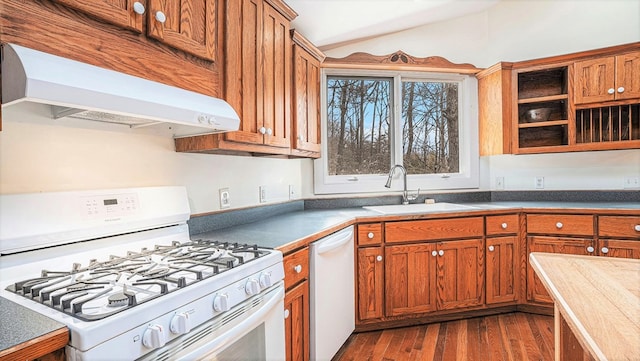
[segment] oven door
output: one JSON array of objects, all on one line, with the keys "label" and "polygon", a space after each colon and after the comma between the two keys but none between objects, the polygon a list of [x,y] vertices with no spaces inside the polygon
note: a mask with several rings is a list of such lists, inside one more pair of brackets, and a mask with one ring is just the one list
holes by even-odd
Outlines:
[{"label": "oven door", "polygon": [[182,337],[173,340],[162,348],[144,356],[141,360],[221,360],[285,360],[284,301],[284,282],[280,282],[270,290],[250,299],[193,330]]}]

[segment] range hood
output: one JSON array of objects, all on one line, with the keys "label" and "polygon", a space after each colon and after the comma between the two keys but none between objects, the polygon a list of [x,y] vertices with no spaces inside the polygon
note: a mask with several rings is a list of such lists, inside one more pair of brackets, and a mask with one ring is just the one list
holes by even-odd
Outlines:
[{"label": "range hood", "polygon": [[61,121],[72,118],[76,125],[79,119],[83,125],[89,121],[112,124],[133,129],[147,130],[152,133],[181,137],[238,130],[239,124],[239,117],[232,107],[224,100],[118,72],[11,44],[4,44],[2,58],[2,107],[9,107],[18,104],[28,102],[50,105],[52,118]]}]

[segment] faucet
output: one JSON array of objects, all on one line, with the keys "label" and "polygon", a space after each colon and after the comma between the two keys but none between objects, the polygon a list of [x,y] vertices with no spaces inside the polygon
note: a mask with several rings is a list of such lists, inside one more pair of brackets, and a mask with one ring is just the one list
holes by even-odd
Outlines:
[{"label": "faucet", "polygon": [[411,201],[416,200],[419,195],[420,190],[419,187],[415,195],[409,195],[407,189],[407,173],[405,167],[399,164],[395,164],[390,170],[389,175],[387,181],[385,185],[386,188],[390,188],[394,173],[396,168],[398,168],[402,171],[403,175],[403,204],[406,205]]}]

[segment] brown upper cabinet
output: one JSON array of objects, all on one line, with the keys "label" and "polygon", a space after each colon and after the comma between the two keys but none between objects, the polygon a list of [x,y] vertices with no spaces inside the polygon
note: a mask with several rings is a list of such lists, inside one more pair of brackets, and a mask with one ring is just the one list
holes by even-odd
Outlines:
[{"label": "brown upper cabinet", "polygon": [[291,35],[293,42],[293,97],[292,101],[293,117],[292,154],[300,154],[315,158],[319,157],[321,149],[320,90],[320,65],[324,58],[324,54],[305,38],[295,30],[291,30]]},{"label": "brown upper cabinet", "polygon": [[54,0],[67,6],[81,11],[104,21],[139,32],[143,32],[143,19],[146,15],[147,21],[146,32],[148,36],[154,38],[167,45],[205,59],[212,61],[216,60],[217,14],[218,0],[189,0],[173,1],[151,0],[128,0],[120,1],[98,0]]},{"label": "brown upper cabinet", "polygon": [[240,117],[241,121],[238,131],[221,134],[213,134],[176,139],[176,150],[184,152],[271,154],[289,155],[291,151],[291,115],[292,43],[290,35],[290,22],[298,15],[281,0],[238,0],[226,2],[225,14],[224,39],[224,88],[225,100],[231,104]]},{"label": "brown upper cabinet", "polygon": [[514,63],[499,63],[477,74],[479,90],[480,155],[542,153],[618,149],[640,148],[640,61],[640,42],[606,48]]},{"label": "brown upper cabinet", "polygon": [[575,104],[580,104],[640,98],[640,51],[636,51],[630,53],[587,60],[574,63],[575,84],[574,99]]}]

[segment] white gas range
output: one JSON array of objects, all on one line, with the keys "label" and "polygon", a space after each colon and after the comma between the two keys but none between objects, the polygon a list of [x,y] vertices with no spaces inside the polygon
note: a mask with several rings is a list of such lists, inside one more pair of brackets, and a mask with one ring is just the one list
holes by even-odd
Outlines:
[{"label": "white gas range", "polygon": [[284,298],[282,255],[279,251],[249,245],[224,243],[209,239],[190,239],[186,222],[190,214],[187,195],[184,187],[152,187],[110,190],[7,195],[0,195],[0,295],[66,325],[72,334],[65,353],[69,360],[197,359],[210,357],[265,360],[284,359]]}]

